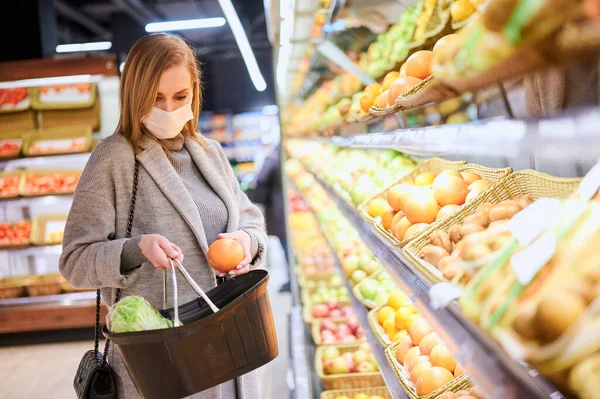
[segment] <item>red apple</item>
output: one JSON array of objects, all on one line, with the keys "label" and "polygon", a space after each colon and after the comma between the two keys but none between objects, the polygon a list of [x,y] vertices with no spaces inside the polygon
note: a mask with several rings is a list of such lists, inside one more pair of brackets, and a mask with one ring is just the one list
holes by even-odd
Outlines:
[{"label": "red apple", "polygon": [[330,310],[334,310],[339,309],[339,302],[336,300],[330,300],[327,304],[327,305]]},{"label": "red apple", "polygon": [[330,313],[328,306],[324,304],[314,304],[312,308],[312,316],[315,318],[322,318],[329,317]]}]

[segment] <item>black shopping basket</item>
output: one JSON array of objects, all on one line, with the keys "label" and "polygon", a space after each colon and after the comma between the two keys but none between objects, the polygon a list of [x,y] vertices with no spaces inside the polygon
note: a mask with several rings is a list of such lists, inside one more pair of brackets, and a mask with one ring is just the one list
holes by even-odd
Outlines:
[{"label": "black shopping basket", "polygon": [[[113,334],[105,327],[102,334],[114,342],[137,389],[144,398],[169,399],[183,398],[243,375],[273,360],[278,354],[278,344],[267,290],[268,274],[265,270],[254,270],[231,279],[205,293],[220,311],[214,313],[206,302],[201,298],[178,307],[175,273],[173,268],[174,308],[163,310],[162,314],[174,320],[180,315],[183,326],[167,329]],[[199,289],[180,264],[179,269],[195,290]]]}]

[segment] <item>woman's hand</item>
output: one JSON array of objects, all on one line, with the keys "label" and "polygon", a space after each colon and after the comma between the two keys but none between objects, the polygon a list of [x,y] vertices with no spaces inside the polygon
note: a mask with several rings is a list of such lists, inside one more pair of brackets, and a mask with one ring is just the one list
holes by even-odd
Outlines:
[{"label": "woman's hand", "polygon": [[139,242],[139,246],[144,256],[153,264],[156,269],[161,270],[170,269],[170,264],[169,259],[176,259],[183,264],[183,255],[181,249],[161,235],[150,234],[148,235],[143,235]]},{"label": "woman's hand", "polygon": [[[251,240],[250,236],[247,232],[243,231],[235,231],[237,232],[219,234],[218,237],[220,239],[227,238],[232,239],[238,242],[242,247],[244,251],[244,258],[236,268],[236,269],[230,271],[228,275],[234,276],[244,274],[249,272],[250,268],[250,263],[252,260],[250,252],[251,244]],[[227,276],[227,273],[219,273],[218,276],[221,277]]]}]

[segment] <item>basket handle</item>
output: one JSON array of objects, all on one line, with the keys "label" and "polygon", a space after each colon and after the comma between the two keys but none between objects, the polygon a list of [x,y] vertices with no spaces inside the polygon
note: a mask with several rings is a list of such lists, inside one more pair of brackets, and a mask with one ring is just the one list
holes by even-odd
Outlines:
[{"label": "basket handle", "polygon": [[[178,303],[177,296],[176,269],[181,273],[188,283],[204,300],[209,306],[214,313],[218,312],[219,310],[202,289],[192,278],[190,275],[180,262],[176,259],[173,259],[177,263],[177,267],[174,267],[173,260],[169,258],[169,260],[172,272],[174,295],[173,293],[174,303],[175,317],[178,318]],[[167,307],[167,292],[166,273],[165,269],[164,280],[164,288],[163,305],[166,310]]]}]

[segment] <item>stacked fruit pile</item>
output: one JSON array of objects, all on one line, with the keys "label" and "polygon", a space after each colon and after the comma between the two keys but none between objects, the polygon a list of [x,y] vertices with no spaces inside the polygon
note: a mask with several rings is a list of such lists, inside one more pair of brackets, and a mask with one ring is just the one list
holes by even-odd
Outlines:
[{"label": "stacked fruit pile", "polygon": [[74,171],[70,172],[66,171],[51,173],[32,171],[30,171],[25,173],[25,185],[22,195],[27,196],[41,195],[60,194],[73,193],[78,183],[81,176],[82,171]]},{"label": "stacked fruit pile", "polygon": [[23,220],[16,223],[0,223],[0,247],[25,245],[29,244],[32,227],[31,222]]},{"label": "stacked fruit pile", "polygon": [[411,238],[435,221],[439,220],[452,213],[461,205],[475,198],[493,183],[488,180],[483,179],[478,175],[469,171],[461,173],[451,170],[447,170],[442,172],[437,176],[430,172],[423,172],[415,178],[414,182],[405,182],[394,186],[381,196],[372,200],[367,206],[367,213],[374,218],[379,217],[384,228],[390,231],[400,241]]},{"label": "stacked fruit pile", "polygon": [[323,372],[327,375],[355,373],[371,373],[379,370],[376,360],[368,343],[362,343],[357,350],[341,352],[338,347],[334,346],[325,347],[322,353]]},{"label": "stacked fruit pile", "polygon": [[9,175],[0,177],[0,197],[14,197],[18,196],[19,192],[19,188],[21,180],[21,176],[17,174],[18,175]]},{"label": "stacked fruit pile", "polygon": [[351,317],[347,322],[336,322],[329,320],[324,320],[318,324],[321,342],[323,344],[350,343],[357,341],[365,341],[366,339],[363,331],[355,317]]},{"label": "stacked fruit pile", "polygon": [[371,308],[374,308],[386,304],[388,301],[389,294],[398,289],[397,288],[396,284],[392,279],[387,272],[382,270],[382,271],[368,278],[366,278],[359,283],[355,289],[356,291],[357,288],[360,295],[359,299],[366,305]]}]

